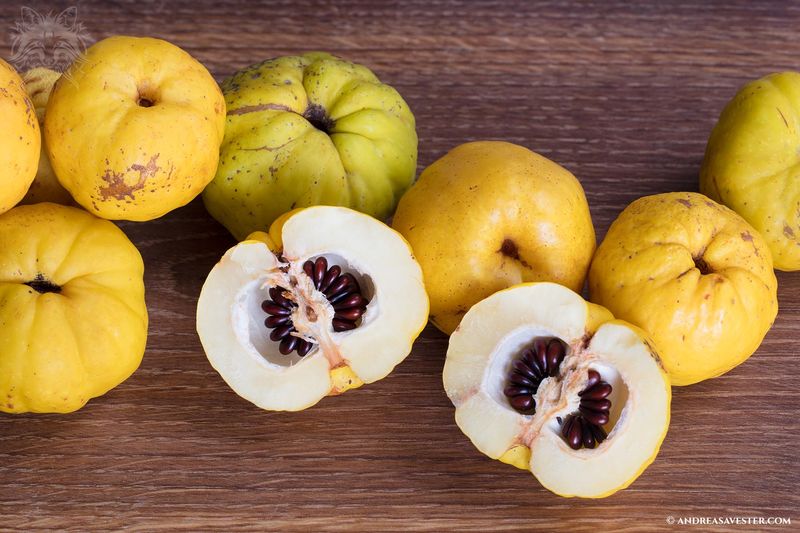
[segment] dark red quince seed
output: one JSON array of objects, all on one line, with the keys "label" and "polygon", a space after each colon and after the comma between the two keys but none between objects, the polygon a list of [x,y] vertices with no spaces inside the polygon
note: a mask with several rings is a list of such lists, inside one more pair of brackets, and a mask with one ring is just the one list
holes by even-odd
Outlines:
[{"label": "dark red quince seed", "polygon": [[548,367],[547,362],[546,345],[541,349],[536,345],[539,343],[536,343],[534,353],[535,357],[534,359],[541,372],[542,376],[546,376],[550,374],[550,371]]},{"label": "dark red quince seed", "polygon": [[517,411],[525,413],[530,412],[535,410],[535,401],[533,397],[529,395],[518,395],[516,396],[512,396],[509,400],[512,407]]},{"label": "dark red quince seed", "polygon": [[525,387],[511,386],[507,386],[504,390],[504,394],[509,397],[524,395],[532,396],[536,392],[529,389],[531,388]]},{"label": "dark red quince seed", "polygon": [[579,411],[584,419],[593,424],[601,426],[609,422],[609,416],[608,412],[598,412],[587,409],[581,406],[579,407]]},{"label": "dark red quince seed", "polygon": [[513,368],[515,372],[532,378],[536,378],[537,382],[541,380],[541,375],[536,372],[523,360],[519,359],[512,364],[512,368]]},{"label": "dark red quince seed", "polygon": [[367,306],[368,302],[361,294],[356,293],[349,295],[345,298],[339,301],[334,305],[334,309],[338,310],[358,307],[362,308]]},{"label": "dark red quince seed", "polygon": [[[540,337],[535,339],[533,343],[532,350],[535,354],[546,352],[548,342],[546,338]],[[545,370],[545,368],[542,369]]]},{"label": "dark red quince seed", "polygon": [[581,419],[582,443],[584,447],[591,449],[595,448],[595,444],[596,445],[592,430],[592,424],[585,420],[586,419]]},{"label": "dark red quince seed", "polygon": [[284,307],[293,307],[295,306],[294,302],[293,302],[284,296],[285,289],[276,286],[269,289],[269,294],[271,299],[276,303]]},{"label": "dark red quince seed", "polygon": [[306,275],[313,281],[314,277],[314,264],[312,261],[308,260],[303,264],[303,269]]},{"label": "dark red quince seed", "polygon": [[344,320],[355,321],[362,316],[365,310],[360,308],[352,308],[343,310],[335,312],[335,318]]},{"label": "dark red quince seed", "polygon": [[594,370],[588,370],[588,380],[586,385],[583,390],[578,394],[582,397],[585,392],[593,387],[600,382],[601,378],[599,373]]},{"label": "dark red quince seed", "polygon": [[293,336],[288,336],[281,341],[279,346],[279,350],[281,354],[287,355],[291,353],[297,346],[300,341],[302,340],[297,337]]},{"label": "dark red quince seed", "polygon": [[513,384],[521,386],[534,387],[538,387],[539,382],[531,379],[517,372],[513,372],[508,380]]},{"label": "dark red quince seed", "polygon": [[609,411],[611,407],[611,403],[609,399],[595,400],[581,399],[580,405],[594,411]]},{"label": "dark red quince seed", "polygon": [[612,390],[612,386],[608,382],[601,381],[592,387],[583,391],[580,395],[582,399],[593,400],[599,400],[607,398],[611,394]]},{"label": "dark red quince seed", "polygon": [[576,450],[580,448],[582,443],[582,432],[581,419],[573,415],[573,422],[566,437],[567,443],[571,448]]},{"label": "dark red quince seed", "polygon": [[316,288],[319,289],[323,280],[328,269],[328,265],[327,260],[323,257],[319,257],[314,264],[313,280]]},{"label": "dark red quince seed", "polygon": [[338,303],[345,299],[349,297],[352,293],[348,291],[344,291],[332,296],[327,298],[330,303],[335,307]]},{"label": "dark red quince seed", "polygon": [[285,338],[293,331],[294,331],[294,327],[290,324],[276,327],[270,334],[270,339],[276,342]]},{"label": "dark red quince seed", "polygon": [[341,332],[351,330],[356,328],[356,324],[354,322],[340,319],[334,318],[332,322],[333,328],[335,332]]},{"label": "dark red quince seed", "polygon": [[349,280],[350,287],[352,288],[352,292],[362,293],[361,288],[359,283],[355,277],[351,274],[346,274]]},{"label": "dark red quince seed", "polygon": [[303,357],[311,351],[313,347],[313,343],[303,340],[301,341],[296,348],[299,356]]},{"label": "dark red quince seed", "polygon": [[324,293],[329,299],[345,290],[349,287],[349,281],[347,275],[343,275],[336,279]]},{"label": "dark red quince seed", "polygon": [[601,443],[607,438],[607,434],[602,426],[592,425],[591,428],[595,439],[597,443]]},{"label": "dark red quince seed", "polygon": [[291,325],[291,317],[287,316],[277,316],[271,315],[273,316],[268,316],[265,320],[265,325],[271,329],[276,328],[281,325]]},{"label": "dark red quince seed", "polygon": [[335,265],[330,268],[320,284],[318,290],[324,293],[328,290],[331,285],[341,274],[341,266]]},{"label": "dark red quince seed", "polygon": [[548,374],[552,377],[556,375],[561,361],[564,357],[565,353],[562,343],[557,339],[552,339],[547,347],[546,357],[548,368]]},{"label": "dark red quince seed", "polygon": [[519,360],[526,365],[528,369],[527,374],[536,378],[539,382],[546,376],[546,372],[541,369],[534,353],[531,349],[523,354],[523,357]]},{"label": "dark red quince seed", "polygon": [[279,305],[269,300],[267,300],[262,303],[262,307],[263,311],[271,315],[285,316],[291,315],[292,309]]}]

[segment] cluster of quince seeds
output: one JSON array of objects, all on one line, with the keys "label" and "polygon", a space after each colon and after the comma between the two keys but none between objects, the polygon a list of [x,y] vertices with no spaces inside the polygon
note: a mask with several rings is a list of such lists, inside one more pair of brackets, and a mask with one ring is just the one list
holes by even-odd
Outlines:
[{"label": "cluster of quince seeds", "polygon": [[[332,324],[334,331],[339,332],[355,329],[360,319],[366,311],[368,300],[363,296],[360,285],[354,276],[348,272],[343,274],[340,266],[334,265],[329,268],[326,258],[320,257],[313,261],[308,259],[303,265],[303,270],[312,281],[316,289],[324,294],[333,307],[335,312]],[[271,329],[270,339],[275,342],[279,342],[279,351],[286,356],[295,350],[301,358],[308,354],[313,347],[313,343],[292,334],[297,331],[292,321],[292,313],[298,304],[286,296],[287,289],[277,286],[269,289],[269,298],[262,303],[262,310],[269,315],[265,320],[265,326]]]},{"label": "cluster of quince seeds", "polygon": [[[561,339],[541,337],[534,339],[532,346],[524,350],[512,364],[504,394],[512,408],[523,415],[533,415],[536,410],[535,394],[543,380],[548,377],[556,377],[568,349]],[[597,370],[589,370],[587,386],[579,393],[580,401],[578,412],[569,414],[561,423],[561,433],[568,445],[575,450],[585,447],[592,449],[608,438],[603,426],[609,422],[611,403],[608,397],[612,390],[612,386],[603,380]]]},{"label": "cluster of quince seeds", "polygon": [[609,422],[609,415],[611,403],[608,397],[612,391],[612,386],[603,380],[597,370],[589,370],[588,374],[589,378],[586,387],[579,393],[580,401],[578,413],[572,413],[565,418],[561,427],[562,436],[570,447],[576,450],[582,447],[593,449],[607,438],[607,434],[603,426]]},{"label": "cluster of quince seeds", "polygon": [[532,346],[524,350],[518,359],[512,363],[512,369],[508,379],[509,383],[504,390],[504,394],[509,400],[510,405],[518,412],[528,415],[535,413],[536,408],[535,395],[542,381],[547,377],[557,376],[560,365],[566,354],[566,346],[560,339],[539,337],[534,340]]}]

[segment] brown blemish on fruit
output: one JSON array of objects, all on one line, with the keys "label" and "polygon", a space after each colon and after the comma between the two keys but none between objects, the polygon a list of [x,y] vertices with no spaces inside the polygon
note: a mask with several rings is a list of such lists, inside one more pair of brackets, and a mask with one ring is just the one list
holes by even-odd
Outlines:
[{"label": "brown blemish on fruit", "polygon": [[530,264],[528,264],[525,260],[521,258],[517,244],[510,238],[505,238],[501,245],[500,249],[497,251],[504,256],[512,259],[519,262],[523,266],[526,268],[531,268]]},{"label": "brown blemish on fruit", "polygon": [[260,105],[246,106],[233,110],[228,111],[227,114],[228,116],[235,115],[241,115],[250,113],[263,111],[270,110],[277,110],[282,111],[293,112],[293,110],[287,106],[279,104],[262,104]]},{"label": "brown blemish on fruit", "polygon": [[795,238],[795,234],[792,228],[786,223],[784,225],[783,231],[784,235],[788,238],[793,239]]},{"label": "brown blemish on fruit", "polygon": [[[263,151],[261,150],[269,151],[273,151],[281,149],[295,140],[294,138],[290,138],[289,140],[282,144],[277,146],[264,146],[253,148],[241,148],[242,151]],[[272,168],[269,168],[270,172],[272,172]],[[236,160],[235,155],[232,159]]]},{"label": "brown blemish on fruit", "polygon": [[752,243],[753,248],[754,252],[757,257],[759,256],[759,252],[754,242],[753,236],[748,232],[750,231],[746,231],[740,234],[743,241]]},{"label": "brown blemish on fruit", "polygon": [[688,208],[690,208],[692,205],[691,201],[687,199],[678,199],[677,202],[682,204],[683,205]]},{"label": "brown blemish on fruit", "polygon": [[[105,200],[112,198],[119,200],[124,200],[127,196],[134,200],[134,193],[144,188],[147,180],[155,176],[160,168],[157,163],[160,154],[155,154],[146,165],[135,164],[130,166],[125,173],[118,173],[109,168],[105,172],[101,179],[109,184],[99,189],[101,197]],[[137,172],[139,175],[136,183],[129,185],[125,182],[125,175],[130,172]]]}]

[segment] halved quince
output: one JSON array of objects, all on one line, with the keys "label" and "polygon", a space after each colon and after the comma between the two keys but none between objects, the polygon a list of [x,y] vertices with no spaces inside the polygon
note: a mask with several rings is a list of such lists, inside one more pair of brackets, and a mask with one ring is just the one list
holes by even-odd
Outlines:
[{"label": "halved quince", "polygon": [[347,208],[322,206],[291,211],[274,222],[268,233],[257,232],[229,250],[211,272],[198,299],[197,330],[210,363],[237,394],[264,409],[294,411],[308,408],[324,397],[382,379],[410,353],[412,344],[427,322],[428,302],[420,269],[407,242],[399,234],[378,220]]},{"label": "halved quince", "polygon": [[493,458],[530,471],[547,489],[559,495],[592,498],[606,497],[632,483],[655,458],[669,426],[671,393],[669,380],[654,348],[642,330],[614,318],[605,308],[588,302],[562,285],[547,282],[522,284],[496,293],[472,307],[451,337],[443,375],[445,390],[456,408],[456,423],[480,451]]}]

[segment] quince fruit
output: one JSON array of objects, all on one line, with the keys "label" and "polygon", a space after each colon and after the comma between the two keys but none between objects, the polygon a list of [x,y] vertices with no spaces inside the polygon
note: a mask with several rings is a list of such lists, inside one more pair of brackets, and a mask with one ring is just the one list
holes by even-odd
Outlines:
[{"label": "quince fruit", "polygon": [[427,323],[428,305],[420,268],[404,238],[380,221],[348,208],[318,206],[291,211],[274,222],[268,233],[258,232],[229,250],[212,270],[203,286],[197,308],[197,330],[210,363],[236,393],[263,409],[295,411],[310,407],[327,395],[334,395],[383,378],[410,353],[413,342]]},{"label": "quince fruit", "polygon": [[219,87],[206,68],[179,47],[158,39],[115,36],[96,43],[64,73],[53,89],[45,119],[45,133],[50,161],[59,180],[77,202],[89,211],[104,218],[143,221],[157,218],[189,202],[200,193],[215,174],[224,130],[225,103]]},{"label": "quince fruit", "polygon": [[700,189],[702,193],[736,211],[763,236],[772,254],[775,268],[786,271],[800,270],[800,72],[782,72],[746,84],[725,107],[709,138],[700,177]]},{"label": "quince fruit", "polygon": [[407,104],[396,90],[382,82],[367,68],[323,53],[306,54],[272,59],[240,71],[222,84],[228,109],[224,141],[221,150],[219,169],[213,182],[206,189],[203,196],[208,212],[240,240],[253,231],[266,229],[279,216],[295,208],[324,204],[350,207],[383,220],[390,216],[399,198],[411,184],[416,173],[417,141],[414,118]]},{"label": "quince fruit", "polygon": [[90,399],[104,394],[128,378],[140,364],[145,349],[148,321],[144,297],[143,264],[140,254],[124,233],[111,222],[97,218],[80,209],[49,203],[18,206],[0,217],[0,412],[68,413],[79,409]]},{"label": "quince fruit", "polygon": [[42,142],[37,173],[27,193],[21,203],[26,204],[49,202],[67,205],[74,204],[72,197],[60,183],[53,170],[47,154],[43,125],[47,104],[54,85],[60,77],[61,73],[42,67],[38,67],[25,72],[22,76],[27,91],[35,108],[38,121],[42,135]]},{"label": "quince fruit", "polygon": [[768,247],[761,235],[736,213],[700,194],[679,192],[654,195],[638,199],[628,206],[613,223],[594,257],[589,274],[590,300],[606,307],[616,316],[640,327],[651,335],[659,349],[661,357],[674,385],[688,385],[721,375],[745,361],[758,347],[774,321],[778,311],[777,284]]},{"label": "quince fruit", "polygon": [[559,283],[575,291],[581,291],[595,246],[595,234],[583,189],[577,179],[563,167],[523,147],[506,142],[480,141],[458,146],[424,170],[417,182],[401,200],[393,221],[393,227],[409,241],[422,267],[431,304],[431,321],[444,332],[450,335],[471,306],[494,292],[522,282],[551,281]]},{"label": "quince fruit", "polygon": [[669,427],[671,384],[652,343],[641,329],[614,318],[608,310],[587,302],[574,292],[555,283],[526,283],[496,293],[471,307],[450,339],[443,376],[445,390],[456,408],[456,423],[479,450],[490,457],[531,472],[549,490],[566,497],[602,498],[628,486],[653,462]]},{"label": "quince fruit", "polygon": [[41,146],[40,130],[33,104],[26,92],[23,81],[14,69],[0,58],[0,213],[6,212],[19,202],[28,190],[36,174]]}]

